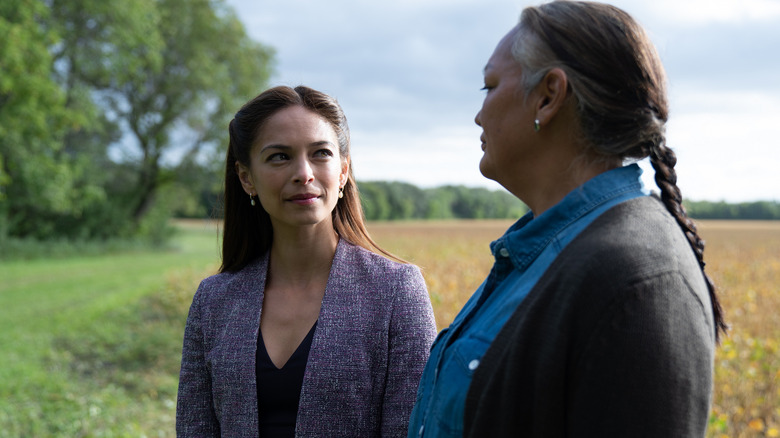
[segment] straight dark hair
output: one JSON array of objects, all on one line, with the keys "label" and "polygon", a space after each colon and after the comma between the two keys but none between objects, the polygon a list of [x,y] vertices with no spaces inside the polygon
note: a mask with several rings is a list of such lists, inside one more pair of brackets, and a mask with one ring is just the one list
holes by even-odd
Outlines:
[{"label": "straight dark hair", "polygon": [[[346,116],[337,101],[329,95],[305,86],[294,87],[278,86],[265,91],[245,104],[236,114],[229,124],[229,143],[225,163],[224,193],[222,206],[224,215],[222,254],[222,264],[218,272],[236,272],[253,260],[269,251],[273,240],[273,230],[269,215],[258,202],[253,206],[243,188],[236,172],[236,161],[249,167],[252,147],[258,134],[268,119],[282,109],[294,106],[300,106],[317,114],[332,126],[338,138],[339,155],[343,161],[350,158],[350,137]],[[400,262],[404,261],[379,247],[370,237],[366,227],[358,190],[350,163],[347,181],[343,188],[343,195],[332,212],[333,226],[339,236],[357,245]]]},{"label": "straight dark hair", "polygon": [[520,18],[520,28],[512,49],[513,57],[521,65],[523,85],[529,92],[552,68],[560,68],[566,73],[571,91],[576,99],[580,128],[589,148],[603,159],[618,158],[622,160],[649,158],[655,172],[656,183],[661,191],[661,199],[684,233],[697,258],[709,291],[714,316],[716,341],[727,328],[713,282],[704,270],[704,242],[699,236],[695,225],[684,209],[675,169],[676,155],[666,144],[665,129],[669,111],[666,93],[666,74],[656,50],[643,28],[627,13],[616,7],[602,3],[558,0],[540,6],[524,8]]}]

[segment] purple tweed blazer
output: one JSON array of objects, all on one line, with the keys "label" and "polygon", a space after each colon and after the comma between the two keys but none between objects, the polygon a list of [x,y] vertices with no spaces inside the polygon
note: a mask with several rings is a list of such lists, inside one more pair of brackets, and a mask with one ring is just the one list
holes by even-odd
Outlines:
[{"label": "purple tweed blazer", "polygon": [[[436,330],[431,304],[422,275],[416,266],[397,263],[341,239],[337,246],[304,376],[296,427],[296,437],[405,437],[419,382]],[[267,254],[236,273],[222,273],[203,280],[194,297],[185,328],[176,417],[176,430],[179,437],[199,436],[258,437],[258,410],[255,365],[255,358],[268,260]]]}]

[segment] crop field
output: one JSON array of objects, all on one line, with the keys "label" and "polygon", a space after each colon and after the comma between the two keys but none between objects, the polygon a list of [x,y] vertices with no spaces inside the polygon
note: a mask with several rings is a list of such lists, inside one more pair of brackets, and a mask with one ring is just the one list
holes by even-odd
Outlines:
[{"label": "crop field", "polygon": [[[181,223],[176,251],[129,253],[100,257],[92,256],[0,263],[0,348],[4,364],[0,369],[0,437],[35,436],[137,436],[158,437],[174,436],[173,423],[181,337],[189,303],[199,280],[213,272],[218,264],[217,238],[213,226],[198,222]],[[780,437],[780,222],[708,222],[698,224],[706,242],[707,269],[718,287],[731,330],[716,352],[715,392],[708,437]],[[440,329],[447,326],[490,270],[492,262],[488,243],[501,235],[511,222],[503,221],[456,221],[448,222],[405,222],[371,223],[369,228],[376,241],[389,251],[422,267]]]},{"label": "crop field", "polygon": [[[700,234],[706,240],[705,259],[709,273],[719,290],[719,296],[731,329],[716,352],[715,391],[708,437],[780,437],[780,222],[703,221],[699,223]],[[485,278],[493,262],[487,243],[503,234],[511,223],[504,221],[475,221],[471,222],[398,224],[373,224],[370,231],[378,243],[395,254],[422,267],[432,300],[439,329],[449,324],[465,301]]]}]

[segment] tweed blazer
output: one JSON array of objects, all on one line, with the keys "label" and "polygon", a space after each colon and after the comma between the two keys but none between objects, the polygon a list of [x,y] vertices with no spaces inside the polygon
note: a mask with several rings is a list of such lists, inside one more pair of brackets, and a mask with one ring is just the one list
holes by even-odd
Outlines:
[{"label": "tweed blazer", "polygon": [[715,329],[708,290],[693,251],[679,226],[657,198],[649,196],[629,200],[606,211],[563,250],[503,327],[475,369],[464,412],[464,437],[704,437],[712,398]]},{"label": "tweed blazer", "polygon": [[[354,437],[405,436],[419,381],[436,331],[432,308],[423,278],[417,266],[397,263],[341,239],[335,253],[305,371],[296,426],[296,437]],[[199,436],[258,437],[258,410],[255,361],[268,259],[267,254],[238,272],[217,274],[202,281],[193,299],[185,329],[177,406],[176,429],[178,436]]]}]

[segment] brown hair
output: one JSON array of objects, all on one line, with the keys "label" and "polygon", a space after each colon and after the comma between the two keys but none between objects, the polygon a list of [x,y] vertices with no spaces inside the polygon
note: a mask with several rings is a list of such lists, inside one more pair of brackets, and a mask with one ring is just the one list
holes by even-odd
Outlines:
[{"label": "brown hair", "polygon": [[[236,161],[250,167],[250,153],[256,137],[266,121],[280,110],[293,106],[300,106],[317,114],[329,123],[337,134],[340,157],[344,160],[350,158],[350,141],[348,124],[342,109],[336,100],[326,94],[304,86],[294,87],[278,86],[265,91],[242,106],[229,125],[229,143],[225,164],[225,176],[223,204],[224,220],[222,251],[222,263],[219,272],[233,272],[241,269],[254,259],[266,253],[270,248],[273,238],[273,231],[269,215],[259,203],[253,207],[243,189],[235,168]],[[343,194],[332,213],[334,228],[339,236],[357,245],[399,261],[403,261],[379,247],[370,237],[366,228],[358,190],[350,164],[347,181],[343,188]]]},{"label": "brown hair", "polygon": [[661,191],[661,200],[683,230],[696,256],[705,278],[712,304],[716,339],[727,330],[714,284],[704,270],[704,241],[699,237],[695,224],[688,216],[683,206],[681,193],[676,184],[676,155],[666,144],[665,125],[668,119],[668,104],[666,94],[666,75],[654,46],[643,29],[629,14],[614,6],[593,2],[555,1],[543,5],[524,9],[520,18],[520,28],[512,48],[513,56],[521,67],[524,87],[530,92],[552,68],[561,68],[567,76],[571,92],[576,100],[580,129],[588,147],[598,156],[606,158],[641,159],[649,156],[655,172],[655,180]]}]

